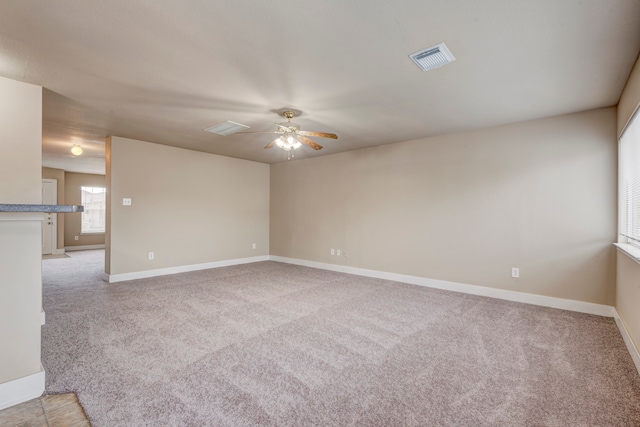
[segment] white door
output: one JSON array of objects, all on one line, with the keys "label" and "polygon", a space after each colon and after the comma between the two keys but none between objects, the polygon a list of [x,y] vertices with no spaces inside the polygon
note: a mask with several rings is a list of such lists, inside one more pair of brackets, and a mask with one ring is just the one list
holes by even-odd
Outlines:
[{"label": "white door", "polygon": [[[42,224],[42,254],[52,254],[57,245],[57,214],[46,213]],[[42,203],[46,205],[53,205],[57,204],[57,180],[53,179],[42,179]]]}]

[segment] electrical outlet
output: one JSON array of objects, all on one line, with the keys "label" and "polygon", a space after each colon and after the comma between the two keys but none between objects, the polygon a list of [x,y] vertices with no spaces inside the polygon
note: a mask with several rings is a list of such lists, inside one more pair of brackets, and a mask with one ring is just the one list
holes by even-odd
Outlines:
[{"label": "electrical outlet", "polygon": [[330,252],[333,257],[335,254],[335,249],[332,248]]},{"label": "electrical outlet", "polygon": [[126,206],[130,206],[132,205],[132,201],[131,198],[123,198],[123,205]]},{"label": "electrical outlet", "polygon": [[519,278],[520,276],[519,268],[514,268],[516,267],[512,268],[512,277],[515,278]]},{"label": "electrical outlet", "polygon": [[75,236],[74,239],[76,241],[80,240],[79,239],[79,236]]},{"label": "electrical outlet", "polygon": [[154,256],[154,252],[149,252],[149,255],[148,256],[149,260],[153,260],[155,255]]},{"label": "electrical outlet", "polygon": [[338,249],[336,252],[336,254],[337,256],[341,256],[341,250]]},{"label": "electrical outlet", "polygon": [[252,249],[256,249],[257,247],[256,243],[252,243]]}]

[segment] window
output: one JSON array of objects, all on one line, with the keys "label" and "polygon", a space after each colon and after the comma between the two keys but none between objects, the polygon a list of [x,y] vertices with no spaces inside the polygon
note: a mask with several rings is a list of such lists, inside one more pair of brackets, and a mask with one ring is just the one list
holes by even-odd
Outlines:
[{"label": "window", "polygon": [[81,233],[105,233],[106,201],[106,189],[102,187],[82,187],[81,189],[81,203],[84,207],[84,211],[82,214],[82,218]]},{"label": "window", "polygon": [[637,113],[630,121],[624,131],[620,139],[620,155],[619,159],[620,175],[620,228],[619,232],[625,242],[636,246],[640,246],[640,120]]}]

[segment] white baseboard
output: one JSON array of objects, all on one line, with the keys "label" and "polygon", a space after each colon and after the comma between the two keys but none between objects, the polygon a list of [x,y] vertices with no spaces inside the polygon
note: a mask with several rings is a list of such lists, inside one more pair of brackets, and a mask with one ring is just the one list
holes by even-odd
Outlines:
[{"label": "white baseboard", "polygon": [[99,244],[97,245],[89,245],[73,246],[69,246],[65,247],[65,251],[67,252],[74,251],[91,250],[98,249],[105,249],[105,245],[103,244]]},{"label": "white baseboard", "polygon": [[634,363],[639,374],[640,374],[640,354],[633,341],[623,321],[620,317],[617,311],[614,308],[614,318],[616,323]]},{"label": "white baseboard", "polygon": [[4,409],[29,400],[40,397],[44,393],[45,387],[45,372],[41,365],[40,372],[14,380],[0,384],[0,410]]},{"label": "white baseboard", "polygon": [[560,309],[608,317],[615,317],[615,308],[611,306],[553,297],[532,294],[473,285],[399,274],[312,261],[282,257],[273,255],[268,258],[274,261],[357,275],[424,286],[439,289],[476,295]]},{"label": "white baseboard", "polygon": [[65,248],[60,248],[62,249],[53,249],[52,254],[53,255],[61,255],[65,254]]},{"label": "white baseboard", "polygon": [[245,264],[270,260],[268,255],[263,256],[260,256],[236,259],[227,260],[204,263],[157,269],[127,273],[113,274],[105,274],[105,281],[112,283],[131,280],[154,277],[193,271]]}]

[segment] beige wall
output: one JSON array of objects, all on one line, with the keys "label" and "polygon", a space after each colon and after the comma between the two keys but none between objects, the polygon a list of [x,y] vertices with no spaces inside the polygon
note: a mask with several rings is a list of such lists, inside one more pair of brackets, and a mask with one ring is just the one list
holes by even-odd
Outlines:
[{"label": "beige wall", "polygon": [[629,256],[619,251],[617,257],[617,281],[616,308],[621,319],[625,325],[636,347],[640,349],[640,264]]},{"label": "beige wall", "polygon": [[[111,275],[264,255],[268,255],[269,231],[269,165],[112,136],[107,143],[107,181],[110,215],[107,243],[109,265],[106,269]],[[132,206],[122,206],[124,197],[132,199]],[[156,259],[148,260],[148,254],[153,250]],[[257,249],[252,250],[252,243],[257,243]]]},{"label": "beige wall", "polygon": [[[41,88],[36,86],[21,83],[0,77],[0,81],[2,92],[0,108],[0,142],[2,149],[2,156],[0,156],[0,172],[4,178],[0,180],[0,203],[16,204],[41,203],[41,111],[38,115],[34,110],[37,103],[41,103]],[[38,139],[38,147],[31,146],[33,139]],[[37,152],[38,162],[34,161]]]},{"label": "beige wall", "polygon": [[[95,234],[96,233],[87,234],[81,234],[81,214],[73,214],[71,215],[63,215],[65,224],[64,233],[64,243],[65,247],[96,245],[105,245],[105,233]],[[106,187],[105,175],[100,175],[65,172],[65,203],[71,205],[81,205],[81,186],[100,187]],[[75,236],[78,236],[78,240],[75,240]]]},{"label": "beige wall", "polygon": [[[42,214],[20,214],[0,213],[0,387],[6,382],[40,372],[40,335],[41,287],[41,224]],[[42,204],[41,177],[42,93],[41,87],[15,81],[0,77],[0,203],[17,204]]]},{"label": "beige wall", "polygon": [[[65,204],[65,171],[60,169],[42,167],[42,179],[57,179],[57,204]],[[61,214],[52,214],[57,216],[57,240],[56,249],[64,249],[65,245],[64,243],[65,215]]]},{"label": "beige wall", "polygon": [[[614,107],[581,113],[389,145],[310,159],[279,163],[271,166],[271,254],[281,256],[444,280],[603,304],[614,303],[615,253],[611,244],[616,238],[616,119]],[[345,250],[348,257],[330,256],[330,248]],[[511,277],[511,267],[520,267],[520,279]]]},{"label": "beige wall", "polygon": [[640,60],[638,60],[632,70],[624,89],[619,102],[618,108],[617,127],[618,135],[620,135],[636,110],[637,107],[640,103]]}]

